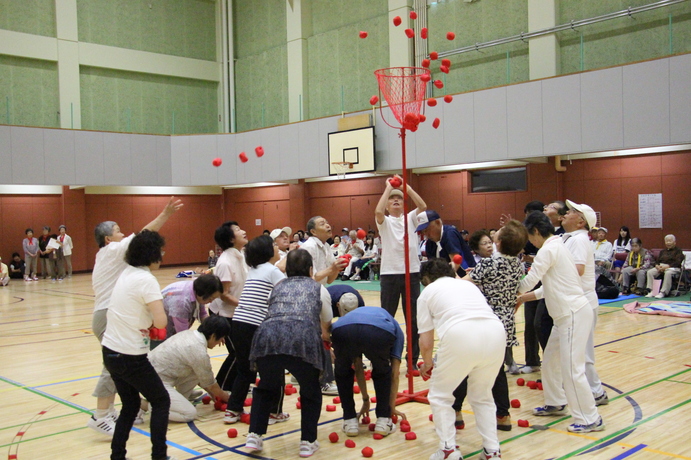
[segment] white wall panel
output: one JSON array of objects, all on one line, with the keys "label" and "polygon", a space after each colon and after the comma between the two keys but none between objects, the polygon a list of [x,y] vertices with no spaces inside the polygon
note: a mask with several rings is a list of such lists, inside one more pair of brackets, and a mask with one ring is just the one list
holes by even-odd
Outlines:
[{"label": "white wall panel", "polygon": [[623,99],[624,121],[624,147],[634,147],[658,145],[670,143],[670,101],[669,72],[669,59],[662,59],[623,67]]},{"label": "white wall panel", "polygon": [[9,126],[0,126],[0,184],[9,184],[13,183],[12,178],[12,162],[11,139],[11,130]]},{"label": "white wall panel", "polygon": [[506,87],[501,87],[474,93],[474,123],[475,145],[475,161],[485,161],[499,159],[506,159],[508,155],[507,110],[507,98]]},{"label": "white wall panel", "polygon": [[167,136],[155,136],[156,142],[156,162],[157,184],[160,186],[168,186],[172,185],[171,145],[171,137]]},{"label": "white wall panel", "polygon": [[171,136],[171,158],[172,180],[174,186],[187,186],[191,185],[190,172],[190,140],[191,136]]},{"label": "white wall panel", "polygon": [[295,125],[285,125],[278,127],[278,135],[280,142],[280,168],[281,172],[280,179],[285,180],[292,179],[300,177],[300,164],[302,160],[300,156],[299,139],[299,134],[297,129],[295,129]]},{"label": "white wall panel", "polygon": [[[328,175],[328,134],[320,129],[322,125],[322,120],[313,120],[297,124],[300,161],[300,177],[315,177],[324,175]],[[327,131],[333,121],[328,119],[323,121],[324,130]],[[323,142],[323,138],[327,138],[327,142]],[[327,147],[324,151],[322,146]]]},{"label": "white wall panel", "polygon": [[400,142],[397,143],[392,134],[394,130],[385,124],[378,109],[375,112],[375,165],[378,170],[389,170],[400,169],[400,153],[397,158],[392,158],[391,151],[395,145],[399,145],[399,153],[400,151]]},{"label": "white wall panel", "polygon": [[130,144],[132,171],[132,185],[150,186],[159,185],[158,174],[158,162],[157,139],[162,136],[141,135],[133,134],[130,137]]},{"label": "white wall panel", "polygon": [[[436,107],[429,107],[425,105],[425,111],[426,121],[420,124],[417,131],[413,133],[408,132],[408,143],[414,142],[416,147],[415,167],[422,167],[438,165],[444,163],[444,133],[449,128],[444,122],[444,107],[455,103],[455,99],[449,104],[444,103],[440,98]],[[438,129],[434,129],[432,125],[433,121],[438,117],[441,121],[440,125]]]},{"label": "white wall panel", "polygon": [[190,136],[190,179],[192,185],[218,185],[218,168],[214,167],[212,163],[214,158],[218,157],[217,144],[217,135],[205,135],[201,136],[198,135],[194,136]]},{"label": "white wall panel", "polygon": [[74,139],[75,143],[76,185],[106,185],[104,178],[104,150],[103,152],[104,133],[100,132],[76,131]]},{"label": "white wall panel", "polygon": [[249,162],[249,154],[248,157],[248,162],[243,164],[239,158],[239,154],[244,151],[247,156],[246,148],[248,144],[247,133],[243,132],[235,135],[235,148],[233,154],[235,159],[236,177],[236,183],[241,184],[250,183],[251,181],[247,179],[247,170],[246,166]]},{"label": "white wall panel", "polygon": [[13,127],[11,129],[12,172],[12,182],[16,184],[51,184],[54,182],[47,182],[45,174],[45,162],[44,151],[43,130],[39,128]]},{"label": "white wall panel", "polygon": [[507,87],[507,118],[508,158],[522,158],[534,156],[539,156],[543,155],[542,82],[538,81]]},{"label": "white wall panel", "polygon": [[273,127],[270,129],[260,131],[261,136],[261,140],[260,144],[264,150],[264,155],[262,158],[262,174],[265,181],[277,181],[282,179],[283,173],[280,168],[282,152],[281,150],[280,131],[280,127]]},{"label": "white wall panel", "polygon": [[566,153],[581,152],[581,102],[580,75],[570,75],[542,81],[543,124],[544,155],[556,155]]},{"label": "white wall panel", "polygon": [[130,139],[130,134],[112,133],[104,133],[104,178],[106,185],[132,185],[132,169]]},{"label": "white wall panel", "polygon": [[247,183],[260,182],[265,180],[262,175],[262,163],[265,161],[264,158],[257,158],[255,151],[255,148],[261,144],[261,130],[245,132],[241,139],[243,140],[238,142],[238,150],[245,152],[248,159],[246,163],[241,164],[245,174],[244,179]]},{"label": "white wall panel", "polygon": [[44,132],[44,149],[45,161],[46,183],[58,185],[67,184],[74,184],[76,180],[75,151],[74,138],[74,131],[69,130],[47,129]]},{"label": "white wall panel", "polygon": [[[473,162],[475,157],[475,146],[474,97],[473,93],[465,93],[467,94],[455,95],[452,103],[443,105],[443,117],[440,117],[441,124],[439,129],[443,129],[444,143],[444,162],[441,164],[459,164]],[[434,120],[427,119],[430,123]]]},{"label": "white wall panel", "polygon": [[237,163],[236,165],[237,157],[235,146],[236,136],[228,134],[219,134],[217,137],[217,141],[218,157],[222,159],[223,163],[218,169],[218,179],[220,185],[233,185],[237,183]]},{"label": "white wall panel", "polygon": [[691,55],[687,54],[670,59],[670,103],[671,143],[686,143],[691,142],[691,86],[690,82],[691,70]]},{"label": "white wall panel", "polygon": [[623,72],[621,67],[591,72],[581,74],[581,119],[583,136],[582,141],[582,150],[587,151],[592,151],[623,148],[624,143],[623,124]]}]

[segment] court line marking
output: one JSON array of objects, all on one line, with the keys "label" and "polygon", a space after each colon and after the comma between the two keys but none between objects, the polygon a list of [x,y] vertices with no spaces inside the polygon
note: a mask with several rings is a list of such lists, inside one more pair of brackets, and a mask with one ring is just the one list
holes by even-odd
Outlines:
[{"label": "court line marking", "polygon": [[623,453],[612,458],[611,460],[621,460],[632,455],[648,446],[644,444],[640,444],[636,446]]}]

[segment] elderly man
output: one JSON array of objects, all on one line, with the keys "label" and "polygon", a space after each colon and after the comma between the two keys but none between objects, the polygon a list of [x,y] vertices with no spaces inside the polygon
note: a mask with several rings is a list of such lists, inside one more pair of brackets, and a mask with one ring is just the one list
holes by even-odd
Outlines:
[{"label": "elderly man", "polygon": [[[404,216],[403,192],[391,185],[390,180],[385,180],[385,189],[375,209],[375,217],[378,230],[382,240],[382,254],[380,270],[381,292],[381,307],[395,317],[401,299],[405,320],[410,321],[412,328],[412,336],[407,339],[412,341],[413,350],[412,363],[413,370],[417,369],[417,361],[419,354],[417,323],[417,300],[420,294],[420,263],[417,250],[419,242],[417,235],[414,230],[417,226],[417,215],[427,209],[426,203],[408,183],[407,193],[417,207]],[[406,302],[404,235],[404,224],[407,218],[409,258],[411,318],[405,308]],[[395,178],[402,179],[396,174]]]},{"label": "elderly man", "polygon": [[[284,227],[275,229],[270,232],[271,237],[278,248],[279,252],[280,260],[283,260],[291,248],[290,235],[292,235],[292,229],[289,227]],[[298,248],[297,243],[293,247]]]},{"label": "elderly man", "polygon": [[[135,234],[125,236],[116,222],[106,221],[97,225],[94,232],[97,243],[100,248],[96,255],[95,263],[92,275],[92,286],[95,296],[95,304],[92,322],[92,331],[101,343],[107,324],[107,313],[112,292],[121,273],[129,266],[125,260],[125,255]],[[118,414],[113,405],[116,393],[115,385],[108,371],[104,367],[93,394],[97,399],[97,407],[93,415],[86,425],[98,432],[112,437]],[[172,215],[183,206],[182,202],[171,197],[168,203],[156,219],[146,225],[142,230],[159,231]]]},{"label": "elderly man", "polygon": [[[190,402],[200,395],[193,391],[198,384],[213,397],[218,398],[224,402],[228,401],[229,394],[221,389],[215,378],[207,350],[223,344],[224,338],[230,334],[230,325],[222,316],[212,316],[205,319],[197,330],[187,330],[179,333],[167,340],[149,354],[148,358],[161,379],[170,397],[170,407],[169,420],[176,422],[189,422],[195,419],[197,415],[196,407]],[[144,403],[143,411],[148,409]]]},{"label": "elderly man", "polygon": [[352,257],[344,271],[342,279],[344,281],[350,279],[351,274],[354,263],[362,257],[365,252],[365,245],[363,240],[358,238],[356,229],[349,232],[349,240],[346,244],[346,253]]},{"label": "elderly man", "polygon": [[672,286],[672,277],[676,274],[680,273],[682,264],[684,259],[684,255],[682,250],[676,247],[676,237],[670,234],[664,237],[665,247],[660,253],[656,265],[647,272],[647,288],[650,292],[645,297],[653,297],[652,291],[654,279],[659,276],[663,276],[663,281],[659,293],[654,297],[660,299],[668,296]]},{"label": "elderly man", "polygon": [[558,200],[548,204],[544,206],[543,210],[544,214],[548,216],[552,224],[555,228],[555,235],[559,235],[565,232],[562,223],[567,211],[567,205],[563,202]]},{"label": "elderly man", "polygon": [[350,285],[342,284],[338,284],[336,285],[328,286],[327,289],[331,297],[333,317],[341,317],[340,312],[343,310],[348,311],[365,305],[364,300],[358,291]]},{"label": "elderly man", "polygon": [[[439,257],[451,263],[459,276],[464,277],[466,268],[474,267],[476,263],[469,246],[455,227],[451,225],[444,225],[438,213],[432,210],[428,210],[417,215],[417,224],[416,232],[423,232],[427,238],[426,249],[427,258]],[[453,258],[457,255],[461,255],[464,261],[459,265],[453,263]]]},{"label": "elderly man", "polygon": [[594,253],[595,263],[599,267],[598,271],[609,270],[612,264],[613,247],[611,243],[606,240],[607,233],[608,231],[606,227],[599,227],[597,230],[596,240],[591,242]]},{"label": "elderly man", "polygon": [[[420,370],[423,379],[431,376],[428,398],[432,410],[435,429],[439,438],[439,449],[430,456],[430,460],[459,460],[462,456],[456,445],[455,411],[452,406],[454,399],[453,392],[464,379],[468,376],[468,398],[476,418],[477,428],[482,439],[483,448],[480,459],[501,458],[499,442],[497,437],[496,408],[492,394],[492,387],[503,362],[506,343],[506,334],[502,323],[494,313],[479,288],[469,281],[456,279],[454,271],[443,259],[431,259],[421,270],[422,282],[426,287],[419,298],[418,321],[420,333],[420,349],[424,363]],[[439,338],[436,360],[433,356],[435,329]]]}]

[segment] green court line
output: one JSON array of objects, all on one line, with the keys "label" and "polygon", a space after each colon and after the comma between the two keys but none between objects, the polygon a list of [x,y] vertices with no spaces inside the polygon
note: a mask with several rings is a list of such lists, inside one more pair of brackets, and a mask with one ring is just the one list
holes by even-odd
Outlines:
[{"label": "green court line", "polygon": [[572,452],[563,456],[557,458],[554,460],[564,460],[579,454],[599,444],[622,434],[641,425],[657,418],[683,406],[691,402],[691,398],[669,408],[641,420],[627,427],[610,434],[602,438]]},{"label": "green court line", "polygon": [[44,397],[50,400],[64,405],[71,408],[79,411],[86,414],[92,415],[92,412],[79,406],[49,395],[43,392],[35,390],[33,388],[10,381],[0,376],[0,381],[7,383],[11,385],[30,392],[42,397]]},{"label": "green court line", "polygon": [[671,382],[684,384],[691,385],[691,382],[680,381],[676,380],[673,380],[669,379],[671,380],[667,380]]},{"label": "green court line", "polygon": [[87,428],[85,425],[84,427],[80,427],[72,429],[41,436],[29,439],[23,439],[19,441],[3,445],[0,445],[0,448],[3,448],[21,444],[37,440],[43,439],[54,436],[85,429]]},{"label": "green court line", "polygon": [[41,418],[33,421],[29,421],[21,424],[4,427],[0,428],[0,431],[5,430],[21,427],[29,425],[33,425],[39,423],[50,421],[57,419],[71,416],[83,413],[81,412],[75,412],[73,413],[67,414],[51,417],[45,418]]}]

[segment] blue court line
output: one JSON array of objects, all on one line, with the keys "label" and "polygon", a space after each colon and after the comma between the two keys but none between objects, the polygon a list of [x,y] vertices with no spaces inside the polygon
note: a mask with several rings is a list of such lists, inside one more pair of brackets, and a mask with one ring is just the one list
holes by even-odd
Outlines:
[{"label": "blue court line", "polygon": [[29,387],[34,389],[63,384],[75,382],[92,379],[101,377],[99,376],[101,375],[94,375],[96,376],[87,377],[76,379],[68,380],[46,384]]},{"label": "blue court line", "polygon": [[620,460],[630,456],[643,449],[647,447],[648,446],[644,444],[640,444],[619,455],[612,458],[611,460]]},{"label": "blue court line", "polygon": [[618,339],[607,342],[600,344],[594,346],[598,347],[611,344],[649,333],[657,331],[676,326],[684,324],[689,323],[691,320],[688,320],[677,323],[649,330]]},{"label": "blue court line", "polygon": [[30,319],[28,320],[14,321],[2,323],[0,323],[0,325],[16,324],[17,323],[30,322],[37,321],[40,319]]},{"label": "blue court line", "polygon": [[[258,456],[257,454],[252,454],[239,450],[238,449],[242,446],[233,447],[227,446],[209,437],[199,430],[196,426],[192,420],[191,422],[187,422],[188,426],[191,430],[194,433],[202,439],[212,444],[217,447],[219,447],[223,450],[220,452],[231,452],[238,455],[248,456],[253,458],[257,458],[261,460],[272,460],[271,458]],[[208,458],[203,456],[199,458]]]}]

